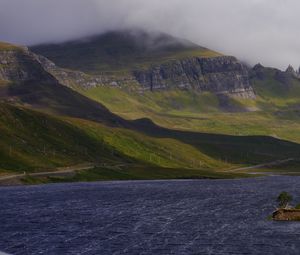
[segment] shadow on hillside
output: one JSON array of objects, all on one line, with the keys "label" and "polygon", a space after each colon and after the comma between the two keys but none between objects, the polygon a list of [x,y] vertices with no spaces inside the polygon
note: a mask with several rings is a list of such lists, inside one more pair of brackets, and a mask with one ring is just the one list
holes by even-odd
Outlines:
[{"label": "shadow on hillside", "polygon": [[148,118],[132,121],[133,128],[150,136],[160,138],[171,138],[176,139],[193,146],[200,150],[202,152],[214,158],[232,163],[253,164],[257,164],[274,161],[274,160],[292,158],[299,158],[300,154],[300,144],[282,140],[266,136],[236,136],[228,135],[212,134],[193,132],[173,130],[158,126],[149,119]]}]

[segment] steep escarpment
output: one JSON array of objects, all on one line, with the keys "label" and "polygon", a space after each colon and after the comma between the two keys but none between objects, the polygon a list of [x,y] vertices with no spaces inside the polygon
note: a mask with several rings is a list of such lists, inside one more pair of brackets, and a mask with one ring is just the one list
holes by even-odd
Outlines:
[{"label": "steep escarpment", "polygon": [[249,81],[248,69],[241,64],[236,58],[226,56],[210,58],[190,58],[182,60],[175,60],[157,66],[153,66],[146,70],[136,70],[131,72],[126,75],[120,75],[116,76],[111,74],[94,75],[90,75],[83,72],[59,68],[53,62],[42,56],[37,56],[40,62],[47,71],[53,75],[63,84],[69,87],[77,88],[80,87],[86,89],[100,86],[121,87],[125,86],[140,91],[170,89],[182,89],[186,90],[190,89],[204,92],[207,91],[223,95],[230,95],[245,98],[255,98],[255,93]]},{"label": "steep escarpment", "polygon": [[121,118],[113,114],[102,105],[90,99],[63,85],[51,74],[45,69],[37,56],[26,48],[13,46],[10,48],[0,48],[0,81],[5,84],[0,86],[0,101],[7,101],[57,114],[88,119],[112,125],[117,125],[124,122]]},{"label": "steep escarpment", "polygon": [[248,70],[234,57],[222,56],[221,57],[207,58],[193,58],[181,60],[177,60],[151,67],[151,68],[145,71],[134,71],[134,75],[140,84],[146,89],[150,89],[150,90],[171,88],[174,87],[186,89],[195,89],[201,91],[208,91],[223,94],[230,94],[246,98],[254,98],[255,96],[253,89],[249,82]]},{"label": "steep escarpment", "polygon": [[285,72],[274,68],[265,67],[260,64],[256,64],[251,70],[249,75],[250,77],[250,81],[256,92],[260,97],[270,100],[271,99],[280,99],[289,100],[293,99],[296,103],[300,96],[300,78],[299,73],[295,71],[290,65]]},{"label": "steep escarpment", "polygon": [[60,83],[66,86],[74,89],[79,88],[88,89],[101,86],[119,87],[136,84],[137,86],[137,81],[132,76],[128,75],[120,75],[116,76],[111,74],[96,74],[92,75],[79,71],[61,68],[56,65],[56,64],[45,57],[40,55],[36,55],[38,60],[47,72],[51,73]]},{"label": "steep escarpment", "polygon": [[32,53],[25,47],[15,47],[11,46],[11,48],[0,48],[0,80],[4,80],[19,83],[19,82],[34,81],[52,82],[56,83],[58,81],[54,77],[44,70],[43,66],[38,62],[36,56]]},{"label": "steep escarpment", "polygon": [[85,39],[58,44],[40,45],[31,49],[38,54],[45,56],[63,69],[58,68],[42,60],[46,65],[47,70],[53,74],[62,83],[68,86],[88,88],[106,85],[110,86],[129,87],[139,91],[170,89],[178,88],[212,92],[218,94],[226,94],[246,98],[254,98],[255,94],[249,82],[248,69],[233,57],[226,56],[182,39],[163,34],[154,35],[139,31],[134,33],[127,31],[117,31]]}]

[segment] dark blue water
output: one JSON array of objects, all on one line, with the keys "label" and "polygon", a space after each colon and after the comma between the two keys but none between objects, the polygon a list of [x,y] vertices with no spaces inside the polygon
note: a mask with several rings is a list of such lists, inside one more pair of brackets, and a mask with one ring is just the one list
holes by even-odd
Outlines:
[{"label": "dark blue water", "polygon": [[278,193],[284,190],[290,192],[300,203],[300,177],[270,177],[264,178],[241,180],[222,180],[135,182],[85,183],[22,187],[0,188],[0,250],[12,254],[131,254],[273,254],[300,254],[300,222],[274,222],[267,220],[267,216],[273,211]]}]

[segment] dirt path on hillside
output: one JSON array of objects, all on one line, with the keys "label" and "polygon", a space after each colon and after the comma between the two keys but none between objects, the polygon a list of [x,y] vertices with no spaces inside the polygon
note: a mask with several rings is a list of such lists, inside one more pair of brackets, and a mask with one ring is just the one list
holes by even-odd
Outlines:
[{"label": "dirt path on hillside", "polygon": [[82,165],[78,165],[66,167],[62,167],[54,169],[55,170],[45,172],[29,173],[24,172],[23,174],[8,175],[0,177],[0,181],[4,181],[14,179],[19,179],[25,177],[25,176],[36,177],[48,176],[60,174],[64,174],[76,172],[76,171],[87,170],[97,167],[97,165],[93,164],[80,164]]},{"label": "dirt path on hillside", "polygon": [[267,167],[281,165],[281,164],[289,162],[294,160],[294,158],[288,158],[290,159],[279,160],[267,163],[257,165],[246,167],[239,168],[230,170],[229,172],[234,172],[247,170],[256,169]]}]

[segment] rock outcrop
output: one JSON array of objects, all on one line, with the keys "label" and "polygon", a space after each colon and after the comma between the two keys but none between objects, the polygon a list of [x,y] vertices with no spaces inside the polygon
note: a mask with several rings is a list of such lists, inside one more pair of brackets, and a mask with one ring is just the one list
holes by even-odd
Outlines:
[{"label": "rock outcrop", "polygon": [[274,212],[272,216],[273,218],[273,220],[282,221],[300,221],[300,210],[298,209],[278,209],[278,210]]},{"label": "rock outcrop", "polygon": [[226,95],[230,95],[245,98],[255,98],[255,93],[249,82],[249,76],[248,69],[234,57],[224,56],[208,58],[202,58],[194,57],[178,60],[171,60],[159,65],[154,65],[148,69],[144,70],[137,70],[130,72],[125,75],[120,75],[104,73],[105,74],[91,75],[83,72],[59,68],[52,62],[45,57],[34,54],[24,47],[17,50],[4,51],[0,51],[0,80],[7,80],[17,82],[36,80],[50,81],[51,82],[55,81],[69,87],[88,89],[93,87],[102,86],[125,87],[140,91],[170,89],[194,89],[200,91],[209,91],[217,94]]},{"label": "rock outcrop", "polygon": [[59,68],[53,62],[42,56],[37,56],[40,62],[46,70],[57,78],[59,82],[69,87],[80,87],[86,89],[99,86],[128,87],[140,91],[170,89],[178,88],[181,89],[195,89],[199,91],[208,91],[219,94],[231,95],[244,98],[255,98],[255,93],[249,82],[249,76],[247,68],[244,66],[233,57],[197,58],[191,58],[183,60],[174,60],[158,66],[154,66],[147,70],[134,70],[131,75],[116,76],[110,74],[96,75],[92,75],[82,72]]},{"label": "rock outcrop", "polygon": [[21,82],[34,81],[53,82],[57,83],[57,81],[52,75],[47,72],[38,60],[35,54],[31,53],[26,47],[22,47],[11,50],[0,50],[0,80],[4,80],[17,83]]},{"label": "rock outcrop", "polygon": [[293,68],[293,66],[289,65],[285,72],[291,76],[295,78],[300,79],[300,73]]},{"label": "rock outcrop", "polygon": [[[49,73],[41,62],[38,56],[31,52],[26,48],[16,47],[12,50],[0,50],[0,101],[11,103],[45,111],[54,114],[79,118],[87,119],[115,126],[124,125],[128,123],[118,116],[111,113],[107,108],[100,104],[61,84],[53,75]],[[1,85],[4,80],[4,86]]]},{"label": "rock outcrop", "polygon": [[116,87],[120,87],[130,85],[134,85],[132,84],[138,85],[136,80],[131,76],[120,75],[116,76],[111,74],[96,75],[92,75],[84,73],[84,72],[66,69],[61,68],[57,66],[51,61],[45,57],[40,55],[36,55],[38,60],[47,72],[51,73],[60,83],[68,87],[73,88],[78,88],[89,89],[94,87],[105,86]]},{"label": "rock outcrop", "polygon": [[137,70],[132,73],[143,88],[152,90],[176,88],[187,89],[195,89],[201,91],[208,91],[220,94],[229,94],[245,98],[254,98],[255,94],[249,82],[249,76],[247,68],[240,63],[236,58],[227,56],[219,56],[221,57],[205,58],[192,58],[181,60],[176,60],[155,66],[147,70]]}]

